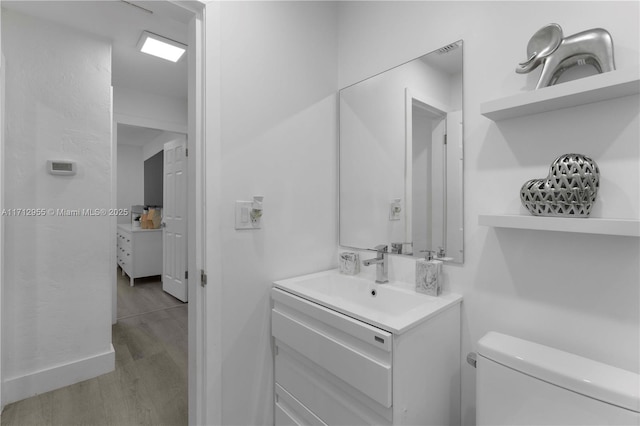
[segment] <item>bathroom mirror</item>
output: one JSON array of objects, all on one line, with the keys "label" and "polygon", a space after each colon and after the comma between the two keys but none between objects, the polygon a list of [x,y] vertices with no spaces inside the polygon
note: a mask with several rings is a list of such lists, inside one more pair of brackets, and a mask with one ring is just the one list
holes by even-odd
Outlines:
[{"label": "bathroom mirror", "polygon": [[343,247],[371,249],[381,244],[387,244],[389,253],[423,257],[427,249],[436,252],[436,256],[455,263],[463,263],[463,131],[462,92],[463,44],[461,40],[340,90],[340,243]]}]

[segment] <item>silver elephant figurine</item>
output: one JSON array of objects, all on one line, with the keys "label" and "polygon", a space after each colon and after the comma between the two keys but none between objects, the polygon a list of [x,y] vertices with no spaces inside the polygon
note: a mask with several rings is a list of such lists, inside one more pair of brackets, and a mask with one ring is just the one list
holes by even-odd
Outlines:
[{"label": "silver elephant figurine", "polygon": [[600,28],[591,29],[563,38],[563,32],[560,25],[552,23],[538,30],[531,38],[527,46],[527,55],[528,59],[516,68],[516,72],[521,74],[530,72],[542,63],[542,71],[536,89],[554,85],[565,70],[573,66],[588,64],[593,65],[599,73],[615,70],[614,58],[613,41],[609,32]]}]

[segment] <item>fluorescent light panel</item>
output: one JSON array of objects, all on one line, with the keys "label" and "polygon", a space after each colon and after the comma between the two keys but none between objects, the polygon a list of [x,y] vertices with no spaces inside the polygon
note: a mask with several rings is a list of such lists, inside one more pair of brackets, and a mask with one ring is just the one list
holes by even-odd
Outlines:
[{"label": "fluorescent light panel", "polygon": [[182,57],[186,50],[187,46],[183,44],[144,30],[138,44],[138,48],[141,52],[165,59],[173,62],[177,62]]}]

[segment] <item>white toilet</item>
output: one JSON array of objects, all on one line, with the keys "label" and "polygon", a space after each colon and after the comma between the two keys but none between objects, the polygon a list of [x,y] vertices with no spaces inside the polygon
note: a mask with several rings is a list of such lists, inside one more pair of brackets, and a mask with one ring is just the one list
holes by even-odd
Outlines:
[{"label": "white toilet", "polygon": [[476,400],[477,408],[477,425],[627,425],[640,425],[640,375],[542,345],[494,332],[489,332],[478,342]]}]

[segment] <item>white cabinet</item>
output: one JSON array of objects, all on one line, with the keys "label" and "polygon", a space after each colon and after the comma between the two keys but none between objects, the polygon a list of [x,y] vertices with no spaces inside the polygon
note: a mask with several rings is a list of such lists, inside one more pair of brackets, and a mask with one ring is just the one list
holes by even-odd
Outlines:
[{"label": "white cabinet", "polygon": [[135,278],[159,275],[162,275],[163,264],[162,263],[162,229],[156,229],[151,230],[145,229],[137,229],[133,228],[129,225],[119,225],[117,232],[117,263],[121,267],[123,275],[126,273],[130,279],[130,285],[133,286]]},{"label": "white cabinet", "polygon": [[305,425],[377,425],[406,424],[443,425],[460,424],[460,303],[455,303],[399,335],[371,325],[274,287],[272,293],[272,331],[275,359],[275,424],[280,425],[288,424]]}]

